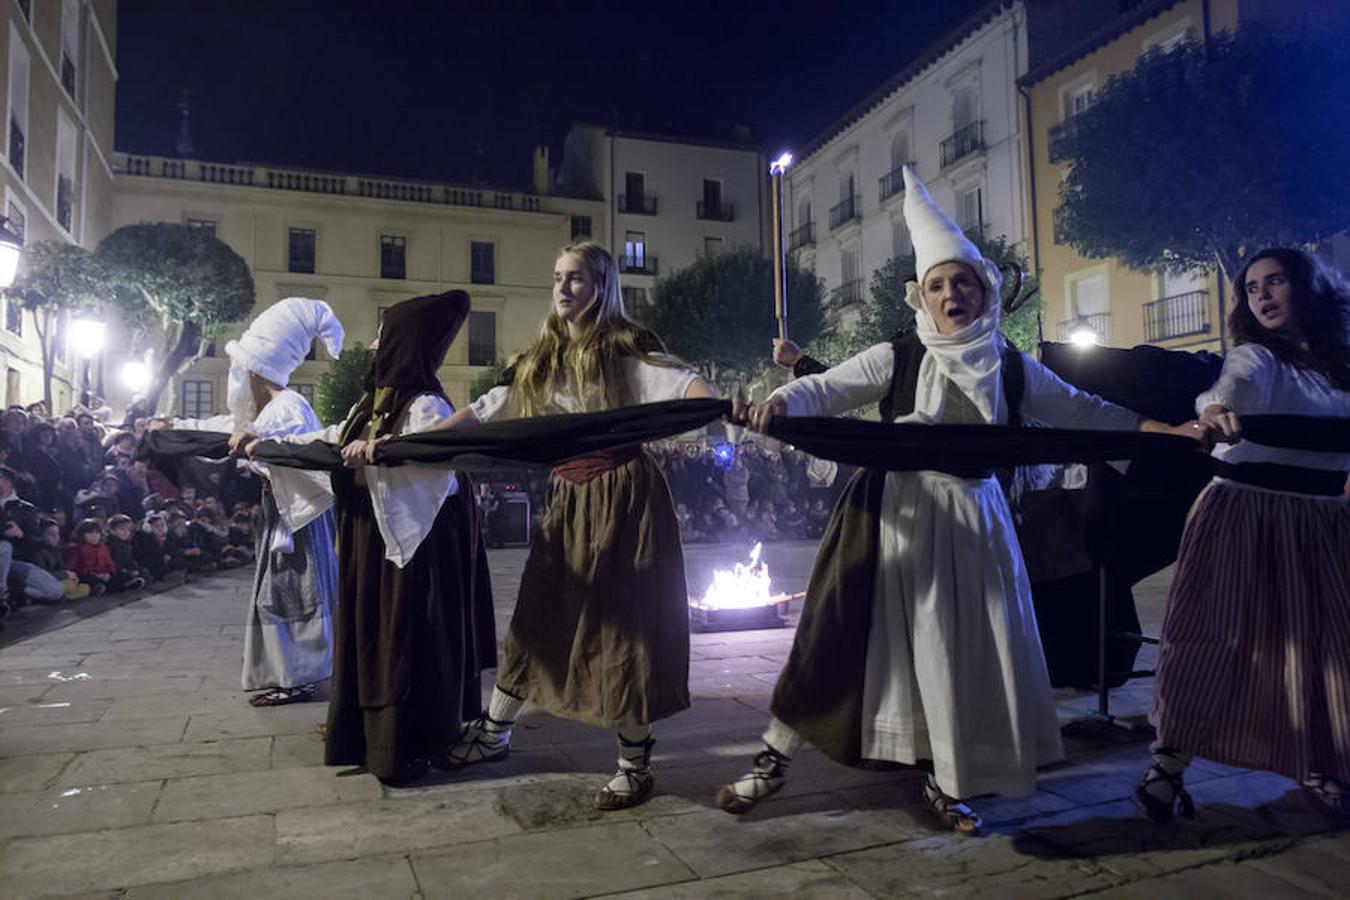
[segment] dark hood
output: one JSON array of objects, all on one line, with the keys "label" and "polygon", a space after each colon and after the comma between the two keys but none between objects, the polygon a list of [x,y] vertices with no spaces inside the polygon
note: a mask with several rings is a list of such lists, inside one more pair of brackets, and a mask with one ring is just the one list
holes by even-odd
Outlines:
[{"label": "dark hood", "polygon": [[437,373],[449,348],[466,320],[470,306],[470,297],[464,290],[453,290],[445,293],[418,297],[397,304],[385,310],[374,365],[374,387],[407,391],[440,393],[442,389]]}]

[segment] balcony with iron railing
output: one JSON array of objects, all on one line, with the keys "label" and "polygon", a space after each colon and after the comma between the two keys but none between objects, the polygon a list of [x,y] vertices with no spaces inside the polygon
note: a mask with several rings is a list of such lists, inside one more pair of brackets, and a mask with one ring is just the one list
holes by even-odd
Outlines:
[{"label": "balcony with iron railing", "polygon": [[697,202],[697,218],[700,220],[730,222],[734,221],[734,204],[719,201],[715,204],[709,204],[705,199]]},{"label": "balcony with iron railing", "polygon": [[814,245],[815,241],[813,221],[807,221],[788,234],[787,250],[793,251]]},{"label": "balcony with iron railing", "polygon": [[116,174],[236,186],[409,202],[466,206],[530,212],[542,211],[541,198],[532,194],[413,181],[290,169],[261,165],[226,164],[119,153],[115,155],[114,170]]},{"label": "balcony with iron railing", "polygon": [[853,279],[842,284],[837,288],[833,290],[830,296],[830,303],[837,307],[843,307],[858,303],[862,298],[862,279]]},{"label": "balcony with iron railing", "polygon": [[657,212],[657,198],[653,195],[635,195],[621,194],[618,198],[618,204],[619,212],[627,214],[655,216]]},{"label": "balcony with iron railing", "polygon": [[861,218],[861,204],[859,196],[855,195],[845,199],[830,209],[829,213],[830,229],[833,231]]},{"label": "balcony with iron railing", "polygon": [[618,261],[621,273],[653,276],[657,275],[657,258],[651,255],[645,254],[628,254],[621,256]]},{"label": "balcony with iron railing", "polygon": [[1047,145],[1049,162],[1053,164],[1061,163],[1068,158],[1066,145],[1076,136],[1076,130],[1079,124],[1078,117],[1074,116],[1064,120],[1049,129]]},{"label": "balcony with iron railing", "polygon": [[983,150],[985,146],[982,121],[975,121],[958,129],[951,135],[940,142],[941,167],[945,169]]},{"label": "balcony with iron railing", "polygon": [[1083,314],[1071,319],[1063,320],[1058,323],[1058,341],[1072,340],[1075,332],[1078,328],[1083,327],[1090,329],[1095,336],[1097,343],[1107,343],[1110,338],[1110,329],[1109,312]]},{"label": "balcony with iron railing", "polygon": [[1146,343],[1210,333],[1211,329],[1209,295],[1207,290],[1197,290],[1161,298],[1143,305],[1144,329]]},{"label": "balcony with iron railing", "polygon": [[902,194],[904,190],[903,169],[905,165],[914,166],[913,161],[903,163],[879,179],[879,201],[885,201],[895,196]]}]

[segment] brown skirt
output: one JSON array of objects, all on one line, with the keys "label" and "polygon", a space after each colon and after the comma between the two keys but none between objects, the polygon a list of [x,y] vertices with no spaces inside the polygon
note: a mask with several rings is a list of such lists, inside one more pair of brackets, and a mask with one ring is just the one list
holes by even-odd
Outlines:
[{"label": "brown skirt", "polygon": [[689,706],[688,676],[689,654],[688,602],[678,525],[664,476],[646,453],[580,484],[555,476],[549,506],[535,537],[524,569],[517,606],[503,648],[497,683],[506,692],[529,700],[553,715],[610,728],[645,724],[673,715]]}]

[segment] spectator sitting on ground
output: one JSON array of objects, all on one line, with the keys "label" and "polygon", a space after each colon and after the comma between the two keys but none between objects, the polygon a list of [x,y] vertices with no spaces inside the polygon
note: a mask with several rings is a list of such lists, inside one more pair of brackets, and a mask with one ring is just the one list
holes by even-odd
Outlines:
[{"label": "spectator sitting on ground", "polygon": [[180,513],[171,513],[168,518],[167,546],[170,556],[181,560],[189,573],[196,574],[215,570],[217,565],[195,541],[187,519]]},{"label": "spectator sitting on ground", "polygon": [[33,549],[31,560],[34,564],[41,566],[62,584],[66,599],[76,600],[88,597],[91,592],[90,586],[81,582],[78,575],[66,566],[64,557],[60,523],[53,519],[44,517],[38,520],[38,526],[41,536],[41,542]]},{"label": "spectator sitting on ground", "polygon": [[129,583],[140,578],[143,585],[148,574],[136,559],[133,544],[135,522],[130,516],[119,514],[108,519],[106,527],[107,531],[106,543],[112,559],[118,570],[120,577]]},{"label": "spectator sitting on ground", "polygon": [[128,576],[119,571],[104,540],[103,527],[96,520],[86,519],[79,523],[72,536],[74,541],[66,547],[66,565],[79,576],[80,580],[91,587],[93,595],[97,596],[109,591],[133,590],[144,586],[144,579],[134,575]]},{"label": "spectator sitting on ground", "polygon": [[154,581],[162,581],[187,570],[184,561],[172,554],[168,539],[168,518],[163,512],[152,512],[145,517],[141,530],[136,533],[133,540],[133,551],[138,567]]}]

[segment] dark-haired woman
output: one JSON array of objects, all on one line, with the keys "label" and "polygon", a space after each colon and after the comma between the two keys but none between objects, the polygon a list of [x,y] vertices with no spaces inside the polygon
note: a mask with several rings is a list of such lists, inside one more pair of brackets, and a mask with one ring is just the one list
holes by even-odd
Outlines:
[{"label": "dark-haired woman", "polygon": [[1194,812],[1183,784],[1184,769],[1194,755],[1235,766],[1278,772],[1298,780],[1330,809],[1346,812],[1350,782],[1350,500],[1345,493],[1350,454],[1279,449],[1241,438],[1243,416],[1265,414],[1350,418],[1350,289],[1307,255],[1292,249],[1271,249],[1256,254],[1239,273],[1234,286],[1238,301],[1228,324],[1235,344],[1215,385],[1195,401],[1201,421],[1233,443],[1217,446],[1213,455],[1227,465],[1198,499],[1184,533],[1164,624],[1151,720],[1158,730],[1151,763],[1134,794],[1140,811],[1157,823]]},{"label": "dark-haired woman", "polygon": [[[639,446],[575,458],[555,468],[548,510],[533,538],[488,712],[466,728],[449,755],[458,766],[503,759],[509,751],[511,727],[526,699],[551,714],[616,731],[619,745],[618,771],[594,796],[598,810],[620,809],[641,803],[651,794],[652,723],[688,708],[688,611],[679,528],[664,477],[653,459]],[[555,264],[552,308],[535,343],[516,361],[510,383],[493,389],[450,420],[449,427],[471,427],[476,422],[544,414],[594,411],[647,402],[713,396],[710,386],[684,364],[662,352],[657,338],[625,316],[615,259],[596,243],[564,246]]]}]

